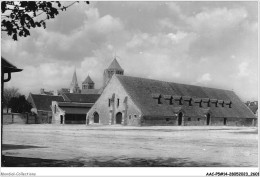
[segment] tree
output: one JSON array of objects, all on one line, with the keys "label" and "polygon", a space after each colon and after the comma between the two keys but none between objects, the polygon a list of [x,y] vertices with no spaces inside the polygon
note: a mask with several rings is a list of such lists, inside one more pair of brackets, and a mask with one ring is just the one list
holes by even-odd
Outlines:
[{"label": "tree", "polygon": [[11,98],[10,103],[9,102],[10,107],[12,110],[12,112],[17,113],[26,113],[30,112],[32,107],[31,104],[32,103],[30,103],[26,100],[24,95],[20,95],[22,96],[16,97]]},{"label": "tree", "polygon": [[[46,28],[46,24],[45,21],[49,19],[55,18],[59,13],[59,11],[66,11],[66,9],[76,3],[77,2],[74,2],[67,6],[62,6],[60,2],[58,1],[2,1],[1,3],[2,19],[1,24],[1,28],[2,32],[6,32],[10,37],[11,35],[13,40],[17,41],[18,37],[18,35],[21,37],[26,37],[30,35],[29,29],[33,28],[40,27]],[[39,16],[43,14],[45,14],[45,18],[40,18]],[[89,4],[89,1],[86,1],[87,4]]]},{"label": "tree", "polygon": [[7,114],[8,112],[9,107],[10,109],[9,105],[11,98],[15,97],[19,97],[20,96],[19,89],[17,88],[14,87],[10,88],[5,88],[3,92],[3,96],[2,101],[3,106],[7,108]]}]

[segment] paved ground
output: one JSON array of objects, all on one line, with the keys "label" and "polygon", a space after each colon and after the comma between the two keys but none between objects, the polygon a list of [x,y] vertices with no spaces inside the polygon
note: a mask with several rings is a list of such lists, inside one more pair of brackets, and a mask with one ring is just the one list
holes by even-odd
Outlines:
[{"label": "paved ground", "polygon": [[51,166],[71,166],[75,167],[80,166],[93,166],[109,167],[113,166],[152,167],[172,166],[183,167],[226,167],[230,166],[237,167],[258,167],[258,133],[256,128],[250,127],[149,127],[134,127],[112,126],[59,125],[24,125],[12,124],[4,126],[2,151],[3,149],[3,162],[4,166],[44,167]]}]

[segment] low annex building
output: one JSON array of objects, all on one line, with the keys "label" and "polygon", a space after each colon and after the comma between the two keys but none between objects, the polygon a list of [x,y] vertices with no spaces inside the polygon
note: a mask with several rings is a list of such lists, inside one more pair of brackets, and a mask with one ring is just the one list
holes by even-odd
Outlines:
[{"label": "low annex building", "polygon": [[114,74],[112,78],[107,84],[101,95],[96,102],[88,112],[87,115],[87,123],[92,124],[110,125],[115,124],[140,126],[153,125],[188,125],[213,125],[252,126],[256,125],[256,117],[250,110],[233,91],[211,88],[190,85],[167,82],[128,76]]},{"label": "low annex building", "polygon": [[33,108],[33,112],[36,114],[37,118],[37,123],[51,123],[52,121],[52,112],[51,107],[52,101],[62,102],[64,100],[62,96],[44,95],[38,94],[34,94],[30,93],[27,99],[28,102],[30,102]]},{"label": "low annex building", "polygon": [[63,93],[62,96],[64,100],[64,101],[61,102],[57,101],[53,101],[52,104],[52,113],[53,117],[52,122],[54,124],[86,124],[86,115],[87,113],[94,104],[98,98],[99,98],[100,94],[83,94],[67,93]]}]

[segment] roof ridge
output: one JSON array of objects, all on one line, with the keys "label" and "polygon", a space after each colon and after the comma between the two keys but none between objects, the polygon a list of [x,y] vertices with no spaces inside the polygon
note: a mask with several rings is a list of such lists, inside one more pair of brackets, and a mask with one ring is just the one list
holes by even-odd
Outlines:
[{"label": "roof ridge", "polygon": [[44,94],[46,95],[42,94],[37,94],[29,93],[32,95],[45,96],[53,96],[60,97],[60,95],[52,95]]},{"label": "roof ridge", "polygon": [[124,75],[114,74],[118,77],[127,77],[131,78],[144,79],[153,81],[162,82],[170,84],[179,84],[187,86],[193,86],[202,88],[206,88],[219,90],[233,92],[235,91],[231,90],[230,90],[218,88],[208,87],[196,85],[188,84],[173,82],[160,80],[147,78],[132,76]]}]

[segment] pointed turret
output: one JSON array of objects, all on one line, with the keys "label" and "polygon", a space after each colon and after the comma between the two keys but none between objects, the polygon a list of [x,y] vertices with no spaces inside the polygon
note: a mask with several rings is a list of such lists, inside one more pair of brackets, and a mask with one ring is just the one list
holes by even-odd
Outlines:
[{"label": "pointed turret", "polygon": [[94,84],[95,84],[92,79],[91,79],[89,75],[87,77],[82,84],[82,90],[85,89],[94,89]]},{"label": "pointed turret", "polygon": [[123,71],[123,70],[116,59],[115,57],[114,59],[108,68],[108,69],[112,69],[119,70]]},{"label": "pointed turret", "polygon": [[114,59],[108,68],[104,70],[103,81],[103,88],[105,87],[114,74],[124,75],[122,74],[124,74],[124,71],[121,67],[115,57]]},{"label": "pointed turret", "polygon": [[78,85],[76,72],[76,68],[74,71],[74,72],[71,84],[70,85],[70,93],[80,93],[80,89]]},{"label": "pointed turret", "polygon": [[92,79],[91,79],[89,75],[88,75],[86,79],[84,80],[83,84],[93,84],[94,83]]}]

